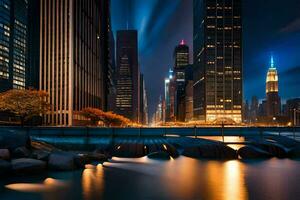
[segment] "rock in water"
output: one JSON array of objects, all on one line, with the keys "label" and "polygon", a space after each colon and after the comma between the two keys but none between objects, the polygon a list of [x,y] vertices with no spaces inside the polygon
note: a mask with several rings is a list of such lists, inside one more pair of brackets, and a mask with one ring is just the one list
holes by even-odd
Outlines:
[{"label": "rock in water", "polygon": [[3,176],[9,175],[8,174],[11,170],[11,163],[7,161],[3,160],[0,159],[0,177]]},{"label": "rock in water", "polygon": [[25,158],[29,157],[31,153],[29,149],[27,149],[24,145],[23,147],[19,147],[13,150],[12,155],[14,158]]},{"label": "rock in water", "polygon": [[6,160],[10,160],[10,153],[8,149],[0,149],[0,159]]},{"label": "rock in water", "polygon": [[30,174],[34,174],[43,172],[46,168],[46,162],[34,159],[26,158],[19,158],[21,159],[16,159],[12,160],[12,169],[15,174],[23,174],[25,175]]},{"label": "rock in water", "polygon": [[141,157],[145,156],[145,152],[144,145],[136,143],[125,143],[123,144],[115,145],[112,154],[114,156],[120,157],[135,158]]},{"label": "rock in water", "polygon": [[253,145],[265,151],[278,158],[286,158],[288,155],[288,149],[283,146],[277,143],[269,142],[265,141]]},{"label": "rock in water", "polygon": [[237,159],[237,151],[221,143],[206,143],[208,144],[203,144],[198,146],[186,147],[183,152],[182,154],[185,156],[195,158],[215,159],[227,160],[236,159]]},{"label": "rock in water", "polygon": [[31,158],[44,161],[48,161],[48,160],[50,153],[46,151],[40,150],[33,150],[31,156]]},{"label": "rock in water", "polygon": [[153,159],[164,160],[168,160],[170,159],[170,155],[166,152],[164,151],[160,151],[158,152],[154,152],[147,155],[148,158]]},{"label": "rock in water", "polygon": [[51,153],[49,157],[48,164],[49,168],[53,170],[60,170],[65,171],[72,170],[76,169],[75,160],[76,155],[72,154],[73,153],[59,152],[54,152],[56,153]]},{"label": "rock in water", "polygon": [[248,145],[250,146],[245,146],[240,148],[238,151],[238,155],[243,159],[264,159],[271,158],[272,156],[272,154],[261,149],[253,146]]}]

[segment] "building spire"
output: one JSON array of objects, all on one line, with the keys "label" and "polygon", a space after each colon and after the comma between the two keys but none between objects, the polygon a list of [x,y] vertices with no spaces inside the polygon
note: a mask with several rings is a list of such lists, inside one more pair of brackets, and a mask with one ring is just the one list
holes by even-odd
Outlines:
[{"label": "building spire", "polygon": [[274,60],[273,55],[271,55],[271,59],[270,64],[271,62],[271,68],[275,68],[274,64]]}]

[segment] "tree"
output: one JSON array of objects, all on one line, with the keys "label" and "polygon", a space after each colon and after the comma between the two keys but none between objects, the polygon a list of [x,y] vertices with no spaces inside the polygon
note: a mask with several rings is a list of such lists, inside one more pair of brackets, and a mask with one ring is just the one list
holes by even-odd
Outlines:
[{"label": "tree", "polygon": [[15,115],[20,118],[21,124],[23,127],[25,122],[31,119],[36,116],[40,116],[42,114],[46,114],[48,110],[49,112],[50,106],[50,105],[47,100],[48,95],[47,93],[43,91],[29,90],[18,90],[14,89],[3,93],[0,93],[0,111],[4,111],[9,112]]},{"label": "tree", "polygon": [[104,121],[104,112],[102,110],[93,108],[86,108],[78,112],[78,114],[88,119],[89,121],[90,119],[91,125],[97,125],[99,121]]},{"label": "tree", "polygon": [[92,126],[93,125],[98,125],[98,124],[100,121],[104,123],[106,127],[107,126],[109,127],[112,126],[126,126],[130,124],[131,122],[131,121],[123,116],[115,114],[116,113],[110,112],[105,112],[99,109],[93,108],[86,108],[81,111],[78,113],[82,116],[90,120]]}]

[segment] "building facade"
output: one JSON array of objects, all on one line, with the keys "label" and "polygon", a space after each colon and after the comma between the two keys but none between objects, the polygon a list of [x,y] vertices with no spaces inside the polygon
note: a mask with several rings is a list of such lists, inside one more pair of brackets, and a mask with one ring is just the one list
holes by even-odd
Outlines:
[{"label": "building facade", "polygon": [[175,101],[175,111],[176,121],[185,121],[185,73],[185,69],[189,64],[189,48],[185,43],[183,39],[179,45],[175,47],[174,54],[174,67],[176,88]]},{"label": "building facade", "polygon": [[140,122],[140,72],[138,62],[138,34],[136,30],[122,30],[117,32],[117,55],[116,59],[117,65],[117,70],[116,93],[116,112],[121,115],[125,116],[135,122]]},{"label": "building facade", "polygon": [[281,113],[281,100],[279,94],[278,79],[278,75],[277,70],[275,67],[273,57],[271,57],[271,65],[268,71],[266,81],[266,99],[267,103],[266,108],[267,116],[270,117],[279,116]]},{"label": "building facade", "polygon": [[219,119],[228,118],[238,123],[242,121],[243,88],[242,83],[242,18],[241,14],[242,8],[240,0],[225,1],[217,0],[194,0],[194,42],[194,106],[194,119],[210,122]]},{"label": "building facade", "polygon": [[12,89],[25,89],[26,85],[26,73],[28,65],[28,0],[0,0],[0,92],[6,91]]},{"label": "building facade", "polygon": [[76,115],[76,111],[80,111],[84,108],[91,107],[102,109],[104,100],[103,81],[103,70],[101,64],[101,44],[100,35],[101,31],[100,22],[100,5],[98,0],[87,0],[83,1],[77,0],[42,0],[40,3],[40,59],[39,88],[49,93],[49,101],[51,105],[51,110],[45,117],[45,124],[50,125],[57,125],[70,126],[81,120],[80,116]]}]

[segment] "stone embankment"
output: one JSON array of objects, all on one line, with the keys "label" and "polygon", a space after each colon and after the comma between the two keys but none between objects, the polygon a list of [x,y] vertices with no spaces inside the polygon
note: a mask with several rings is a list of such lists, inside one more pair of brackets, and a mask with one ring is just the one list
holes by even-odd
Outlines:
[{"label": "stone embankment", "polygon": [[163,160],[174,159],[181,155],[193,158],[200,159],[228,160],[235,159],[266,159],[274,157],[281,158],[300,158],[300,144],[296,141],[285,137],[277,136],[272,136],[245,138],[249,143],[235,151],[224,143],[205,139],[200,139],[185,137],[171,137],[127,139],[126,138],[120,139],[116,138],[113,143],[106,145],[101,145],[93,152],[71,152],[63,151],[49,144],[38,141],[32,141],[26,132],[18,131],[19,132],[7,130],[0,133],[0,176],[11,175],[22,175],[42,173],[48,170],[54,170],[65,171],[81,169],[92,163],[97,164],[107,161],[112,157],[120,157],[135,158],[147,156],[151,159],[159,159]]}]

